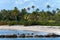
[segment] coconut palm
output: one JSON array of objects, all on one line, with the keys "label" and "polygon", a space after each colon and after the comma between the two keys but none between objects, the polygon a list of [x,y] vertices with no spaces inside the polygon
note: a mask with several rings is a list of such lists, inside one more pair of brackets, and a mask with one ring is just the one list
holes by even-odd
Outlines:
[{"label": "coconut palm", "polygon": [[48,10],[49,12],[50,5],[47,5]]},{"label": "coconut palm", "polygon": [[33,12],[35,7],[36,6],[32,6]]},{"label": "coconut palm", "polygon": [[59,9],[60,8],[55,9],[58,11]]},{"label": "coconut palm", "polygon": [[30,11],[30,8],[28,6],[27,10]]},{"label": "coconut palm", "polygon": [[28,10],[30,10],[29,6],[27,9]]},{"label": "coconut palm", "polygon": [[55,14],[57,12],[54,10],[52,10],[52,13]]},{"label": "coconut palm", "polygon": [[39,10],[37,7],[36,11],[38,12]]}]

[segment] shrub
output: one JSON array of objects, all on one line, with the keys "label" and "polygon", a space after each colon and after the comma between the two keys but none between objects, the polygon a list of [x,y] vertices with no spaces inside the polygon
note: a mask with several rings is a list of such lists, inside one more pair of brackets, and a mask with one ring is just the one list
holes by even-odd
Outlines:
[{"label": "shrub", "polygon": [[24,24],[24,26],[30,26],[31,24],[31,22],[25,21]]},{"label": "shrub", "polygon": [[7,25],[7,22],[0,22],[0,25]]},{"label": "shrub", "polygon": [[17,25],[17,22],[15,21],[10,21],[9,20],[8,25]]}]

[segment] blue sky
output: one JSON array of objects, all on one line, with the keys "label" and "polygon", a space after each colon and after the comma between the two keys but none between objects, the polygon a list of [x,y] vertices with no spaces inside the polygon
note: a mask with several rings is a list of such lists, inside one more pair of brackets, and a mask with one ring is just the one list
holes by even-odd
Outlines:
[{"label": "blue sky", "polygon": [[43,10],[47,10],[46,5],[50,4],[49,5],[51,6],[50,10],[57,9],[55,8],[60,8],[60,0],[0,0],[0,10],[3,9],[13,9],[15,6],[19,8],[20,9],[30,7],[30,9],[33,4],[35,7],[35,8],[39,8],[40,10],[45,9]]}]

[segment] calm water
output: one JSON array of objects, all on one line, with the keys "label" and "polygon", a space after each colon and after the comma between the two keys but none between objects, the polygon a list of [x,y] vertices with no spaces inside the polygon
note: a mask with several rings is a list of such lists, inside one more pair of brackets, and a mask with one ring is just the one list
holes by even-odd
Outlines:
[{"label": "calm water", "polygon": [[[20,30],[22,31],[14,30],[0,30],[0,35],[3,34],[17,34],[17,36],[19,32],[19,34],[26,33],[26,34],[29,33],[40,34],[44,35],[48,33],[44,32],[38,32],[28,31],[24,31]],[[0,40],[60,40],[60,38],[0,38]]]},{"label": "calm water", "polygon": [[60,38],[0,38],[0,40],[60,40]]},{"label": "calm water", "polygon": [[30,31],[24,30],[26,31],[22,30],[0,30],[0,35],[3,34],[1,35],[6,34],[18,34],[16,35],[24,33],[25,34],[29,34],[27,33],[32,34],[30,33],[39,34],[43,35],[48,33],[44,32],[36,32]]}]

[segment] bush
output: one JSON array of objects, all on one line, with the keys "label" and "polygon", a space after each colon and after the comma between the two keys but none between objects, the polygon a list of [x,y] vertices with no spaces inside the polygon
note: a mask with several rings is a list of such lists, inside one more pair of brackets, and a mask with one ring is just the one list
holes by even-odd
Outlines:
[{"label": "bush", "polygon": [[25,21],[24,24],[24,26],[30,26],[31,24],[31,22]]},{"label": "bush", "polygon": [[25,21],[26,20],[22,19],[18,22],[18,25],[24,25]]},{"label": "bush", "polygon": [[8,25],[16,25],[19,24],[15,21],[10,21],[9,20]]},{"label": "bush", "polygon": [[0,25],[7,25],[7,22],[0,22]]}]

